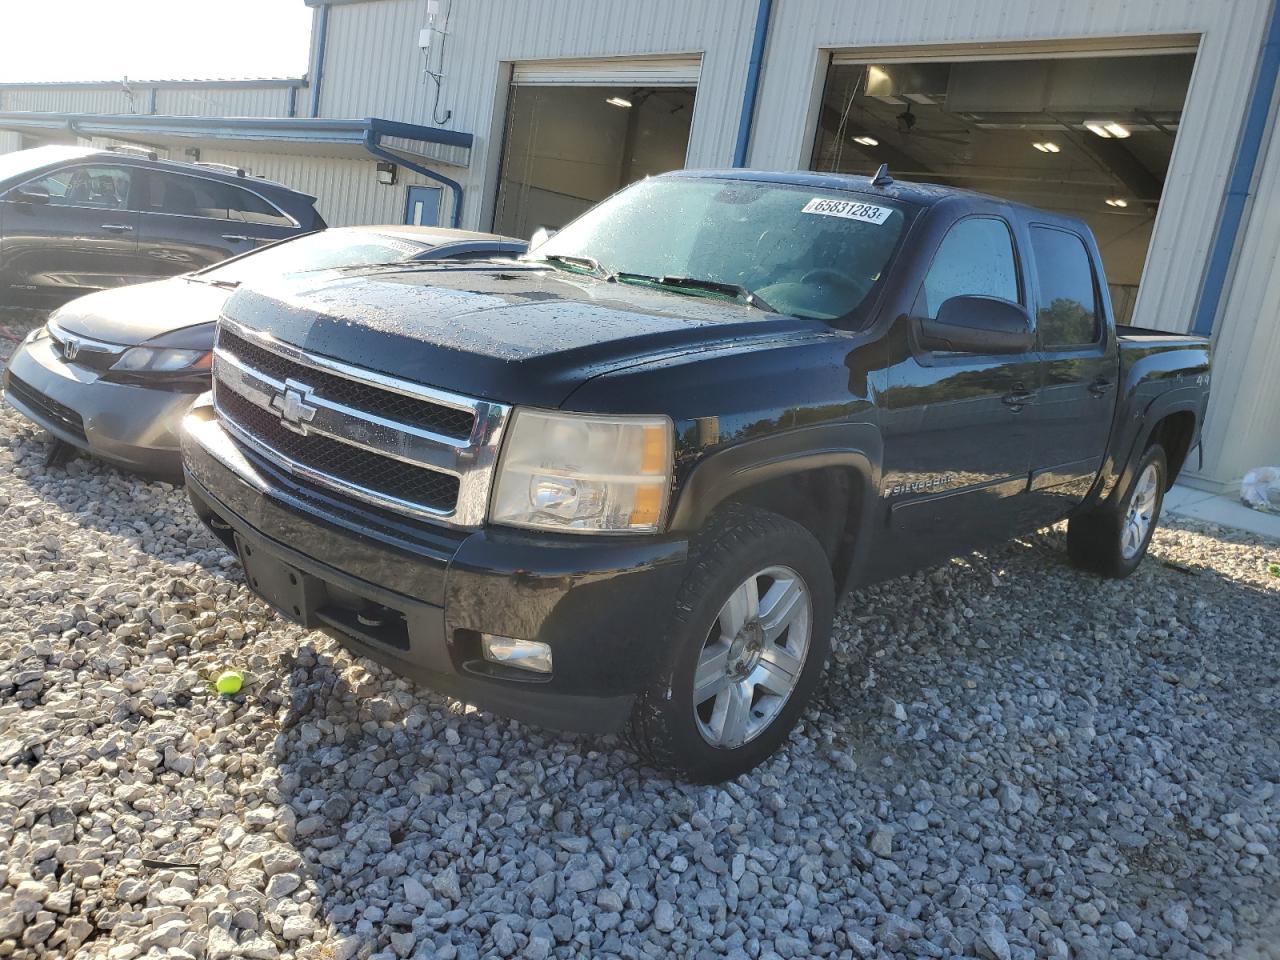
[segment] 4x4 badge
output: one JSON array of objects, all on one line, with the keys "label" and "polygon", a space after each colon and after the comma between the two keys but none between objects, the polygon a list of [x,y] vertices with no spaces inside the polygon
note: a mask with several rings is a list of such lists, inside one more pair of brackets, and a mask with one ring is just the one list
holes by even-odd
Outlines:
[{"label": "4x4 badge", "polygon": [[308,403],[312,387],[290,380],[286,382],[284,391],[273,396],[270,403],[271,409],[280,416],[281,425],[294,432],[303,435],[307,433],[306,424],[314,418],[317,408]]}]

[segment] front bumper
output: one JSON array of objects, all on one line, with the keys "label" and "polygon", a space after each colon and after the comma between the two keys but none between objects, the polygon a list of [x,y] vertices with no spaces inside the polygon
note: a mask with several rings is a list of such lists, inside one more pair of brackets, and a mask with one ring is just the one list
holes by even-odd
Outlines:
[{"label": "front bumper", "polygon": [[64,362],[57,356],[49,339],[25,342],[13,355],[4,372],[5,399],[16,410],[58,438],[92,454],[132,470],[176,476],[181,470],[180,422],[198,394],[105,381],[97,371]]},{"label": "front bumper", "polygon": [[[432,689],[504,715],[550,728],[600,733],[617,731],[625,724],[634,699],[661,667],[676,593],[684,574],[687,541],[678,539],[545,536],[495,529],[460,531],[399,517],[336,498],[299,484],[234,443],[206,408],[198,406],[186,420],[184,451],[188,491],[198,516],[242,559],[251,588],[289,619],[333,633],[344,645]],[[552,648],[554,669],[549,677],[485,661],[480,652],[480,633],[544,642]]]}]

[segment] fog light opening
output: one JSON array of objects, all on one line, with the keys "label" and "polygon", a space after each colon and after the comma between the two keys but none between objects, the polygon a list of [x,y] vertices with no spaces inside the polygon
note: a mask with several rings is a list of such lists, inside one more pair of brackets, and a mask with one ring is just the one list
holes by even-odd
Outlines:
[{"label": "fog light opening", "polygon": [[481,633],[482,654],[486,660],[542,674],[550,674],[552,670],[552,652],[550,646],[542,642],[517,639]]}]

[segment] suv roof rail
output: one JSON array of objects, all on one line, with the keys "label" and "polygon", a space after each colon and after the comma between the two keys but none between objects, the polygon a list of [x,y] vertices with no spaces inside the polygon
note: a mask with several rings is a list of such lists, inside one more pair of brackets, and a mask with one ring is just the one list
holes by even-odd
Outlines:
[{"label": "suv roof rail", "polygon": [[146,157],[151,160],[159,160],[158,153],[153,149],[132,145],[113,144],[105,146],[106,151],[118,153],[128,153]]},{"label": "suv roof rail", "polygon": [[214,162],[200,161],[196,161],[194,165],[214,169],[219,169],[233,174],[238,177],[245,177],[246,173],[245,169],[234,165]]}]

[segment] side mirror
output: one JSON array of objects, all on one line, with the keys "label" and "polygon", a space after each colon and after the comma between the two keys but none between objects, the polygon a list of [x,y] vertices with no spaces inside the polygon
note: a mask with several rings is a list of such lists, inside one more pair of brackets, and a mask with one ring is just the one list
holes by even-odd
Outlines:
[{"label": "side mirror", "polygon": [[533,233],[527,249],[531,252],[553,237],[558,231],[554,229],[545,227],[540,227]]},{"label": "side mirror", "polygon": [[15,189],[9,198],[18,203],[41,204],[48,204],[50,196],[47,188],[42,184],[32,184]]},{"label": "side mirror", "polygon": [[980,354],[1012,354],[1028,352],[1035,343],[1028,312],[1022,306],[999,298],[964,295],[950,298],[941,305],[936,318],[919,318],[920,343],[925,349]]}]

